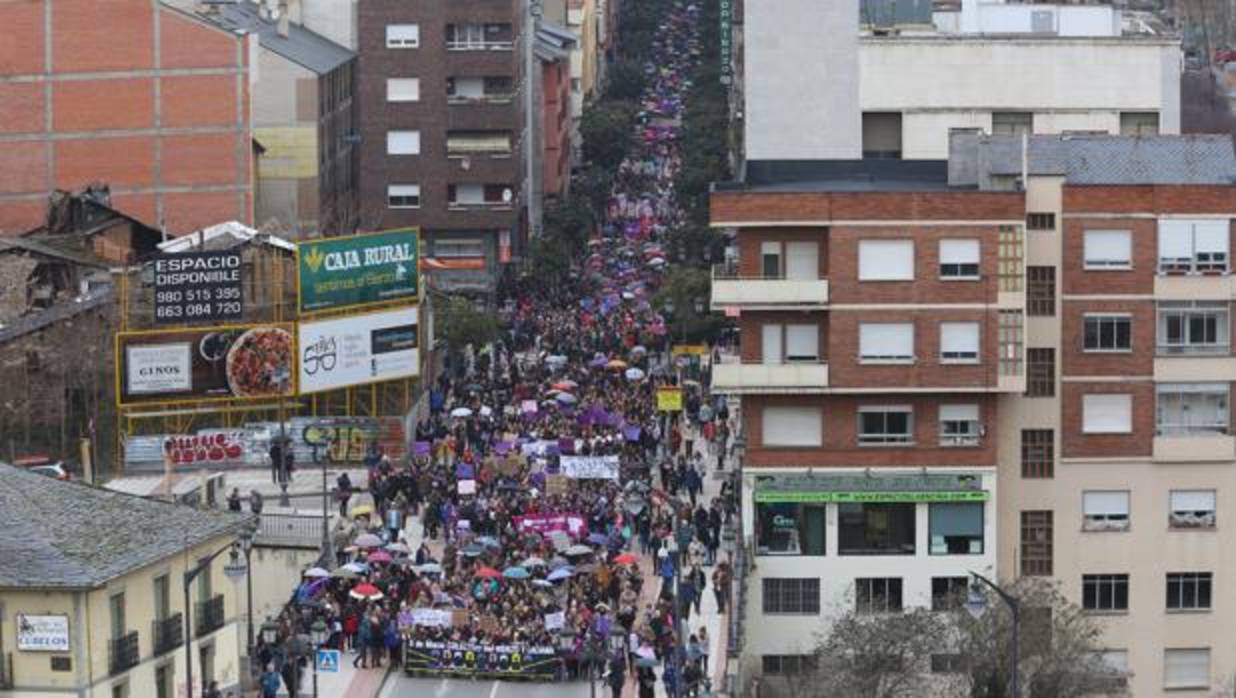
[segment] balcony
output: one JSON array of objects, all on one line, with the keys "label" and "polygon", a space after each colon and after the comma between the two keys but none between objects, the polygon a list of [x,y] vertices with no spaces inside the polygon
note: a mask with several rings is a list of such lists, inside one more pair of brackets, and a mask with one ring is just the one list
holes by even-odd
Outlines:
[{"label": "balcony", "polygon": [[829,385],[829,372],[827,362],[799,362],[772,364],[760,363],[724,363],[714,364],[712,370],[712,390],[722,393],[735,394],[769,394],[786,393],[805,394],[825,392]]},{"label": "balcony", "polygon": [[196,603],[195,624],[196,635],[200,637],[222,627],[224,622],[224,604],[222,595],[216,595],[207,601]]},{"label": "balcony", "polygon": [[1154,462],[1192,463],[1211,462],[1222,462],[1236,460],[1236,437],[1218,433],[1190,433],[1182,434],[1158,435],[1154,437],[1152,456]]},{"label": "balcony", "polygon": [[109,674],[114,675],[122,673],[137,665],[140,658],[138,632],[134,631],[109,641]]},{"label": "balcony", "polygon": [[[1236,381],[1236,357],[1228,355],[1214,356],[1202,356],[1186,354],[1167,355],[1154,358],[1154,378],[1156,382],[1177,382],[1182,383],[1195,382]],[[1222,349],[1226,354],[1228,346],[1224,345]]]},{"label": "balcony", "polygon": [[825,308],[829,302],[829,283],[827,279],[780,278],[757,276],[740,276],[734,267],[719,265],[713,268],[712,281],[711,310],[718,311],[730,306],[736,306],[743,310],[805,310]]},{"label": "balcony", "polygon": [[183,616],[179,612],[160,620],[153,620],[152,625],[153,651],[156,656],[172,651],[181,645],[183,641]]},{"label": "balcony", "polygon": [[1155,301],[1225,301],[1236,299],[1236,277],[1225,273],[1173,275],[1161,274],[1155,276],[1154,289]]}]

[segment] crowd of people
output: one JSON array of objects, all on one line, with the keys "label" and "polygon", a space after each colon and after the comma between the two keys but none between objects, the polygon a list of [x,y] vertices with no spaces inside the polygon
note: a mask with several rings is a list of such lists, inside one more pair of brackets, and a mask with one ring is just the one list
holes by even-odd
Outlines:
[{"label": "crowd of people", "polygon": [[[635,144],[616,174],[608,207],[570,281],[554,285],[527,278],[513,285],[500,312],[503,332],[494,343],[447,357],[447,367],[431,387],[428,413],[417,422],[406,457],[388,458],[375,443],[367,455],[366,499],[345,473],[336,482],[339,553],[333,569],[311,568],[281,619],[284,637],[297,635],[319,619],[329,628],[327,646],[354,651],[353,665],[364,668],[415,659],[418,667],[535,676],[604,672],[617,691],[633,675],[641,696],[651,695],[656,681],[697,690],[707,672],[709,639],[704,628],[689,629],[709,587],[724,611],[733,573],[720,551],[723,532],[735,513],[732,487],[705,498],[703,482],[710,468],[723,467],[731,419],[724,401],[716,401],[673,360],[666,320],[651,303],[668,263],[660,240],[682,220],[670,184],[680,163],[676,147],[692,67],[700,51],[693,28],[700,10],[684,0],[675,0],[655,39]],[[494,659],[508,646],[552,652],[557,659],[551,669]],[[656,391],[666,386],[685,391],[684,411],[657,411]],[[451,647],[482,647],[482,656],[455,661]],[[277,646],[259,648],[261,664],[281,662]],[[711,461],[701,443],[713,444]]]}]

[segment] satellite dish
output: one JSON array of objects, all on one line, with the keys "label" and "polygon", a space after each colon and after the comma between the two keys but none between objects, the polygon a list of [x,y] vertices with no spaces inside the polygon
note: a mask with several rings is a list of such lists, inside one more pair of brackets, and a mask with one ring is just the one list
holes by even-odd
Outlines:
[{"label": "satellite dish", "polygon": [[502,193],[503,203],[511,203],[513,196],[513,191],[509,188],[505,188]]}]

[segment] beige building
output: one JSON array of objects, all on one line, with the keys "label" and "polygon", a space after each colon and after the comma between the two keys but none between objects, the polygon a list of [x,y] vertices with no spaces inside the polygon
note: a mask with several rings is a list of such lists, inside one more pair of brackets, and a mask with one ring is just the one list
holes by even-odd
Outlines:
[{"label": "beige building", "polygon": [[246,642],[241,621],[245,597],[239,539],[250,530],[251,516],[216,512],[206,512],[74,483],[64,483],[0,464],[0,594],[0,698],[168,698],[185,695],[184,573],[207,558],[215,557],[191,584],[193,696],[201,695],[202,687],[215,680],[225,695],[240,695],[241,661]]}]

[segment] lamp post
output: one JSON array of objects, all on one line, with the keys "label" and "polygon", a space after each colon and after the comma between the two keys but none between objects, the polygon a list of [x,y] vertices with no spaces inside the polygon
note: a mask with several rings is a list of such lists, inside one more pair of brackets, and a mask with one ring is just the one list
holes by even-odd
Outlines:
[{"label": "lamp post", "polygon": [[1009,607],[1012,623],[1012,633],[1010,655],[1010,698],[1020,698],[1019,660],[1020,656],[1020,602],[989,579],[971,570],[971,581],[965,606],[966,610],[977,620],[986,612],[988,604],[982,585],[989,587]]},{"label": "lamp post", "polygon": [[251,668],[253,659],[254,643],[253,612],[252,596],[253,590],[253,575],[251,569],[251,555],[253,547],[253,536],[241,537],[241,543],[245,558],[245,566],[248,573],[246,577],[246,623],[247,645],[247,657]]},{"label": "lamp post", "polygon": [[310,631],[313,647],[313,692],[314,698],[318,698],[319,694],[318,681],[318,651],[324,643],[328,635],[328,630],[325,622],[320,617],[310,626]]},{"label": "lamp post", "polygon": [[[232,542],[216,551],[201,561],[194,567],[185,571],[183,578],[184,619],[185,633],[186,693],[191,698],[193,687],[192,658],[192,614],[190,610],[190,590],[193,580],[209,567],[220,554],[230,551],[230,561],[224,568],[225,575],[234,580],[248,573],[247,565],[240,564],[238,546],[244,543]],[[251,539],[253,532],[247,528],[240,535],[240,540]]]}]

